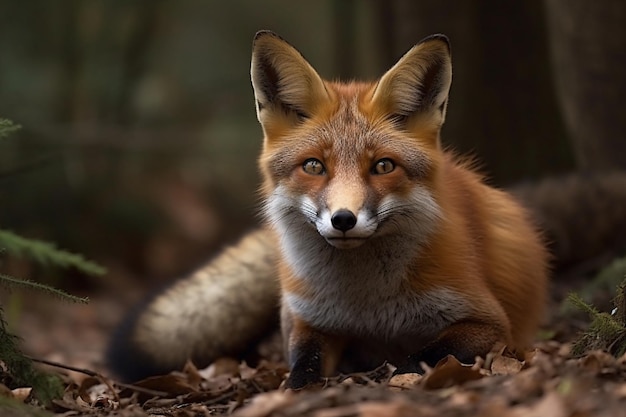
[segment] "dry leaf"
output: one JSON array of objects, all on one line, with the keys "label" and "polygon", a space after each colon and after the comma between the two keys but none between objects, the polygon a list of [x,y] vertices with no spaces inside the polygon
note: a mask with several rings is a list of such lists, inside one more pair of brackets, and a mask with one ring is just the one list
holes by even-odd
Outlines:
[{"label": "dry leaf", "polygon": [[29,396],[31,394],[32,388],[30,387],[25,387],[23,388],[18,388],[11,390],[12,397],[16,399],[16,400],[24,402]]},{"label": "dry leaf", "polygon": [[94,403],[95,395],[90,395],[89,390],[93,387],[98,385],[102,383],[97,377],[90,376],[83,379],[78,388],[78,394],[80,398],[88,404]]},{"label": "dry leaf", "polygon": [[137,382],[131,385],[144,390],[139,391],[128,388],[123,389],[119,394],[120,397],[128,397],[134,394],[138,396],[138,401],[142,403],[156,396],[164,398],[170,398],[196,392],[198,390],[188,383],[186,378],[183,374],[177,373],[171,373],[166,375],[150,377]]},{"label": "dry leaf", "polygon": [[182,373],[186,375],[188,384],[198,390],[203,379],[196,366],[188,359],[183,368]]},{"label": "dry leaf", "polygon": [[497,375],[510,375],[519,373],[523,367],[524,363],[515,358],[505,356],[501,355],[496,355],[493,359],[491,366],[491,370],[492,374]]},{"label": "dry leaf", "polygon": [[582,368],[594,373],[600,373],[604,368],[612,367],[616,364],[616,360],[613,356],[608,353],[601,350],[595,350],[590,352],[583,358],[579,362]]},{"label": "dry leaf", "polygon": [[208,380],[217,376],[226,375],[232,377],[239,376],[240,370],[240,362],[232,358],[228,357],[224,357],[218,359],[206,368],[198,371],[201,376],[205,379]]},{"label": "dry leaf", "polygon": [[439,389],[461,384],[465,382],[480,379],[483,375],[480,370],[470,365],[466,365],[459,362],[454,356],[449,355],[440,361],[432,370],[428,371],[422,380],[422,386],[426,389]]},{"label": "dry leaf", "polygon": [[626,398],[626,383],[622,383],[614,390],[614,394],[619,398],[622,399]]},{"label": "dry leaf", "polygon": [[562,397],[555,392],[550,392],[533,405],[516,408],[514,415],[517,417],[566,417],[570,414],[566,410],[565,404]]},{"label": "dry leaf", "polygon": [[422,375],[415,373],[408,373],[406,374],[401,374],[395,375],[389,380],[388,385],[394,390],[400,391],[404,389],[411,389],[419,384],[423,377]]},{"label": "dry leaf", "polygon": [[264,391],[270,391],[279,387],[284,379],[288,371],[286,367],[280,364],[271,363],[263,360],[258,366],[253,377],[254,382]]},{"label": "dry leaf", "polygon": [[234,417],[265,417],[270,415],[275,411],[293,404],[296,400],[296,394],[291,391],[272,391],[272,392],[260,394],[254,397],[249,405],[233,414]]}]

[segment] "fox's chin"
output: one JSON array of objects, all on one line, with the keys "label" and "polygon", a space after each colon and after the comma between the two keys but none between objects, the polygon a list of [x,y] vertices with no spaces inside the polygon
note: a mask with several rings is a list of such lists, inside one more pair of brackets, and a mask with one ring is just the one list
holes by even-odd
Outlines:
[{"label": "fox's chin", "polygon": [[325,238],[328,243],[336,248],[341,249],[352,249],[361,246],[368,238],[353,238],[335,237],[333,238]]}]

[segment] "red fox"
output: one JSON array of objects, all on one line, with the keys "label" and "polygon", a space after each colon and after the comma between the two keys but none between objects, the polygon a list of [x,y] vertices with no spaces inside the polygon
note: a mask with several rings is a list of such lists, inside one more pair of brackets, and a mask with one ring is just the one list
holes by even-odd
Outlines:
[{"label": "red fox", "polygon": [[[299,389],[333,373],[372,369],[387,360],[401,371],[420,371],[420,361],[430,365],[450,354],[467,363],[503,344],[518,352],[529,345],[542,317],[547,296],[548,251],[528,212],[506,193],[488,186],[470,164],[443,150],[440,141],[452,76],[450,48],[446,36],[436,34],[421,41],[374,83],[344,83],[324,81],[296,49],[272,32],[262,31],[254,38],[251,71],[257,114],[265,136],[259,163],[264,180],[261,189],[266,223],[196,272],[155,297],[126,320],[108,350],[109,365],[128,380],[181,367],[188,357],[203,366],[220,356],[242,354],[269,327],[277,315],[275,307],[280,297],[280,318],[286,355],[291,371],[285,386]],[[554,206],[528,200],[529,207],[552,213],[559,212]],[[523,194],[531,200],[553,196],[555,191]],[[575,245],[564,241],[563,256]],[[626,198],[624,192],[615,199],[621,205]],[[626,176],[613,179],[626,185]],[[555,181],[549,190],[561,189]]]},{"label": "red fox", "polygon": [[258,118],[265,136],[260,160],[264,214],[279,250],[277,266],[281,292],[281,324],[290,373],[286,387],[299,389],[333,373],[369,369],[388,361],[402,369],[416,369],[420,361],[433,365],[448,354],[468,363],[500,344],[517,350],[529,346],[543,314],[547,288],[547,252],[526,211],[507,194],[486,185],[470,167],[442,149],[440,139],[452,76],[450,48],[446,36],[434,34],[418,43],[375,83],[344,83],[324,81],[298,51],[274,33],[266,31],[257,33],[253,46],[251,74]]}]

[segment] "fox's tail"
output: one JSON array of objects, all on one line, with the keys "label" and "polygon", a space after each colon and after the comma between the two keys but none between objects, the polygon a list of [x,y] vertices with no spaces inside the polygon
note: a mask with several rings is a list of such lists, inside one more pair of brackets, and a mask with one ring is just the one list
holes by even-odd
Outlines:
[{"label": "fox's tail", "polygon": [[[153,297],[129,315],[114,336],[107,353],[108,365],[126,381],[182,368],[189,358],[198,366],[204,366],[221,356],[239,356],[256,347],[256,343],[269,329],[277,327],[279,289],[275,278],[274,263],[278,250],[267,231],[258,228],[224,251],[205,266]],[[618,248],[623,248],[626,243],[626,173],[617,172],[612,174],[576,174],[519,186],[510,190],[535,214],[552,248],[556,269],[567,267]]]},{"label": "fox's tail", "polygon": [[275,250],[270,240],[270,234],[261,228],[248,234],[235,244],[227,248],[203,267],[152,297],[132,311],[116,331],[106,353],[106,359],[111,370],[127,381],[164,373],[181,368],[189,358],[197,365],[207,365],[217,358],[223,356],[243,356],[277,323],[279,290],[275,274]]},{"label": "fox's tail", "polygon": [[577,173],[559,177],[545,179],[537,183],[520,185],[509,190],[525,205],[533,212],[548,241],[554,260],[554,268],[557,273],[590,260],[611,258],[626,247],[626,172],[618,172],[608,173]]}]

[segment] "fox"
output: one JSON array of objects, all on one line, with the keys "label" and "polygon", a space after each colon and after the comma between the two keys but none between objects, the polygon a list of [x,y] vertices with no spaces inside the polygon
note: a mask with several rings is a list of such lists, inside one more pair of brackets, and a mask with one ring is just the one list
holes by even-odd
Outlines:
[{"label": "fox", "polygon": [[[298,390],[318,383],[326,376],[372,369],[388,361],[400,372],[424,372],[423,363],[431,367],[450,354],[466,364],[502,345],[519,354],[531,345],[546,308],[550,257],[544,239],[528,210],[505,191],[489,186],[470,160],[464,160],[442,146],[440,136],[446,113],[452,78],[451,50],[448,38],[440,33],[421,40],[375,82],[345,82],[324,80],[298,50],[272,31],[260,31],[254,36],[250,71],[257,117],[263,132],[263,143],[258,165],[263,179],[260,190],[264,227],[252,233],[263,260],[260,274],[225,274],[240,286],[248,283],[269,290],[261,299],[277,303],[285,355],[290,371],[284,387]],[[243,346],[212,349],[208,331],[201,331],[176,347],[176,334],[190,336],[190,326],[183,320],[165,322],[169,313],[195,321],[195,329],[209,323],[212,318],[177,312],[186,301],[164,305],[173,293],[187,294],[197,290],[195,311],[202,309],[201,294],[215,292],[207,301],[230,297],[219,290],[219,274],[207,274],[201,270],[155,299],[126,325],[107,354],[114,369],[137,375],[158,365],[173,366],[184,356],[206,361],[229,349],[242,351]],[[221,255],[211,265],[239,264],[234,255]],[[183,354],[171,354],[169,363],[157,353],[167,351],[166,345]],[[243,256],[241,243],[226,251]],[[228,318],[219,320],[228,333]]]},{"label": "fox", "polygon": [[440,134],[445,118],[452,75],[450,43],[444,35],[433,35],[420,41],[375,83],[325,82],[295,48],[271,32],[258,32],[253,43],[251,74],[258,119],[265,135],[259,163],[263,179],[261,188],[264,215],[279,247],[277,273],[281,291],[281,326],[290,373],[285,387],[299,390],[337,372],[371,369],[387,361],[401,369],[418,368],[421,361],[432,366],[449,354],[464,362],[471,362],[500,345],[518,352],[529,346],[541,319],[547,297],[548,254],[541,237],[524,208],[504,192],[488,186],[472,168],[441,147]]}]

